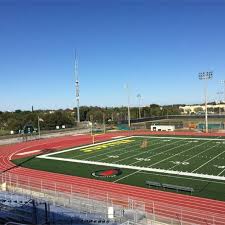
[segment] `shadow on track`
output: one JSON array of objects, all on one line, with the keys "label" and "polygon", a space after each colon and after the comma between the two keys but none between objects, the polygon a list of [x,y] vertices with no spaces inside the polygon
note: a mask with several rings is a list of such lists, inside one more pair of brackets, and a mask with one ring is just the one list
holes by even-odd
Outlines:
[{"label": "shadow on track", "polygon": [[38,156],[39,156],[50,153],[54,151],[55,153],[56,149],[42,149],[44,150],[40,150],[42,151],[38,154],[25,158],[24,161],[23,161],[18,164],[11,167],[0,172],[0,175],[5,173],[6,172],[10,171],[15,168],[17,168],[28,162],[32,160]]}]

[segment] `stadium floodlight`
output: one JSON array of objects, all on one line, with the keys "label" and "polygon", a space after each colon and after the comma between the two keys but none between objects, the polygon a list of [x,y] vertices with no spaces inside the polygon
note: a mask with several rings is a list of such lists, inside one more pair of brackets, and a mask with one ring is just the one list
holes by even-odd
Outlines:
[{"label": "stadium floodlight", "polygon": [[219,91],[216,93],[218,96],[218,101],[220,102],[221,101],[221,97],[220,96],[225,92]]},{"label": "stadium floodlight", "polygon": [[139,113],[139,118],[141,118],[141,95],[139,93],[137,96],[138,101]]},{"label": "stadium floodlight", "polygon": [[124,88],[127,90],[127,96],[128,100],[127,98],[128,102],[127,104],[128,112],[128,126],[130,129],[131,125],[130,110],[130,96],[128,84],[125,84]]},{"label": "stadium floodlight", "polygon": [[200,80],[204,80],[205,82],[204,92],[205,104],[205,132],[208,133],[208,119],[207,104],[207,83],[209,82],[207,82],[210,78],[211,80],[213,76],[213,72],[202,72],[200,73],[199,74],[199,78]]},{"label": "stadium floodlight", "polygon": [[224,87],[224,94],[223,92],[224,96],[224,104],[225,102],[225,80],[221,80],[220,82]]}]

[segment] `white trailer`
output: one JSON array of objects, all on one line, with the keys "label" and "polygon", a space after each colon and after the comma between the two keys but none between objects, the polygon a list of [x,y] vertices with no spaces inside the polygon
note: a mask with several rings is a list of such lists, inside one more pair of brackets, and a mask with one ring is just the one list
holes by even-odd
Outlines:
[{"label": "white trailer", "polygon": [[174,131],[175,130],[175,126],[173,125],[151,125],[151,131]]}]

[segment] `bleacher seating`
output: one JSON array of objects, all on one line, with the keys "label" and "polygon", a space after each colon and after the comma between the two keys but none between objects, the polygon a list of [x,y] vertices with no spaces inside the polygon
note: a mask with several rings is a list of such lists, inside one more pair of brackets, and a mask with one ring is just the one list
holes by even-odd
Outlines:
[{"label": "bleacher seating", "polygon": [[146,183],[148,186],[158,187],[162,187],[162,184],[158,182],[150,181],[147,180]]},{"label": "bleacher seating", "polygon": [[176,192],[180,191],[183,191],[193,193],[194,191],[194,189],[190,187],[176,185],[164,183],[161,183],[147,180],[146,182],[145,180],[146,185],[154,187],[164,188],[165,189],[170,189],[178,191]]},{"label": "bleacher seating", "polygon": [[163,188],[172,189],[177,191],[181,191],[192,192],[190,193],[194,192],[194,189],[190,187],[175,185],[167,184],[163,183],[162,186]]}]

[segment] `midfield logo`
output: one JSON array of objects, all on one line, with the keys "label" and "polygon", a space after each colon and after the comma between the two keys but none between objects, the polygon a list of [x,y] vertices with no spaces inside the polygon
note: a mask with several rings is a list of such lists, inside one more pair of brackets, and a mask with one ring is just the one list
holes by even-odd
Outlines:
[{"label": "midfield logo", "polygon": [[96,171],[92,173],[92,176],[100,178],[110,178],[118,176],[122,174],[122,170],[120,169],[119,169],[115,168],[117,169],[102,170]]}]

